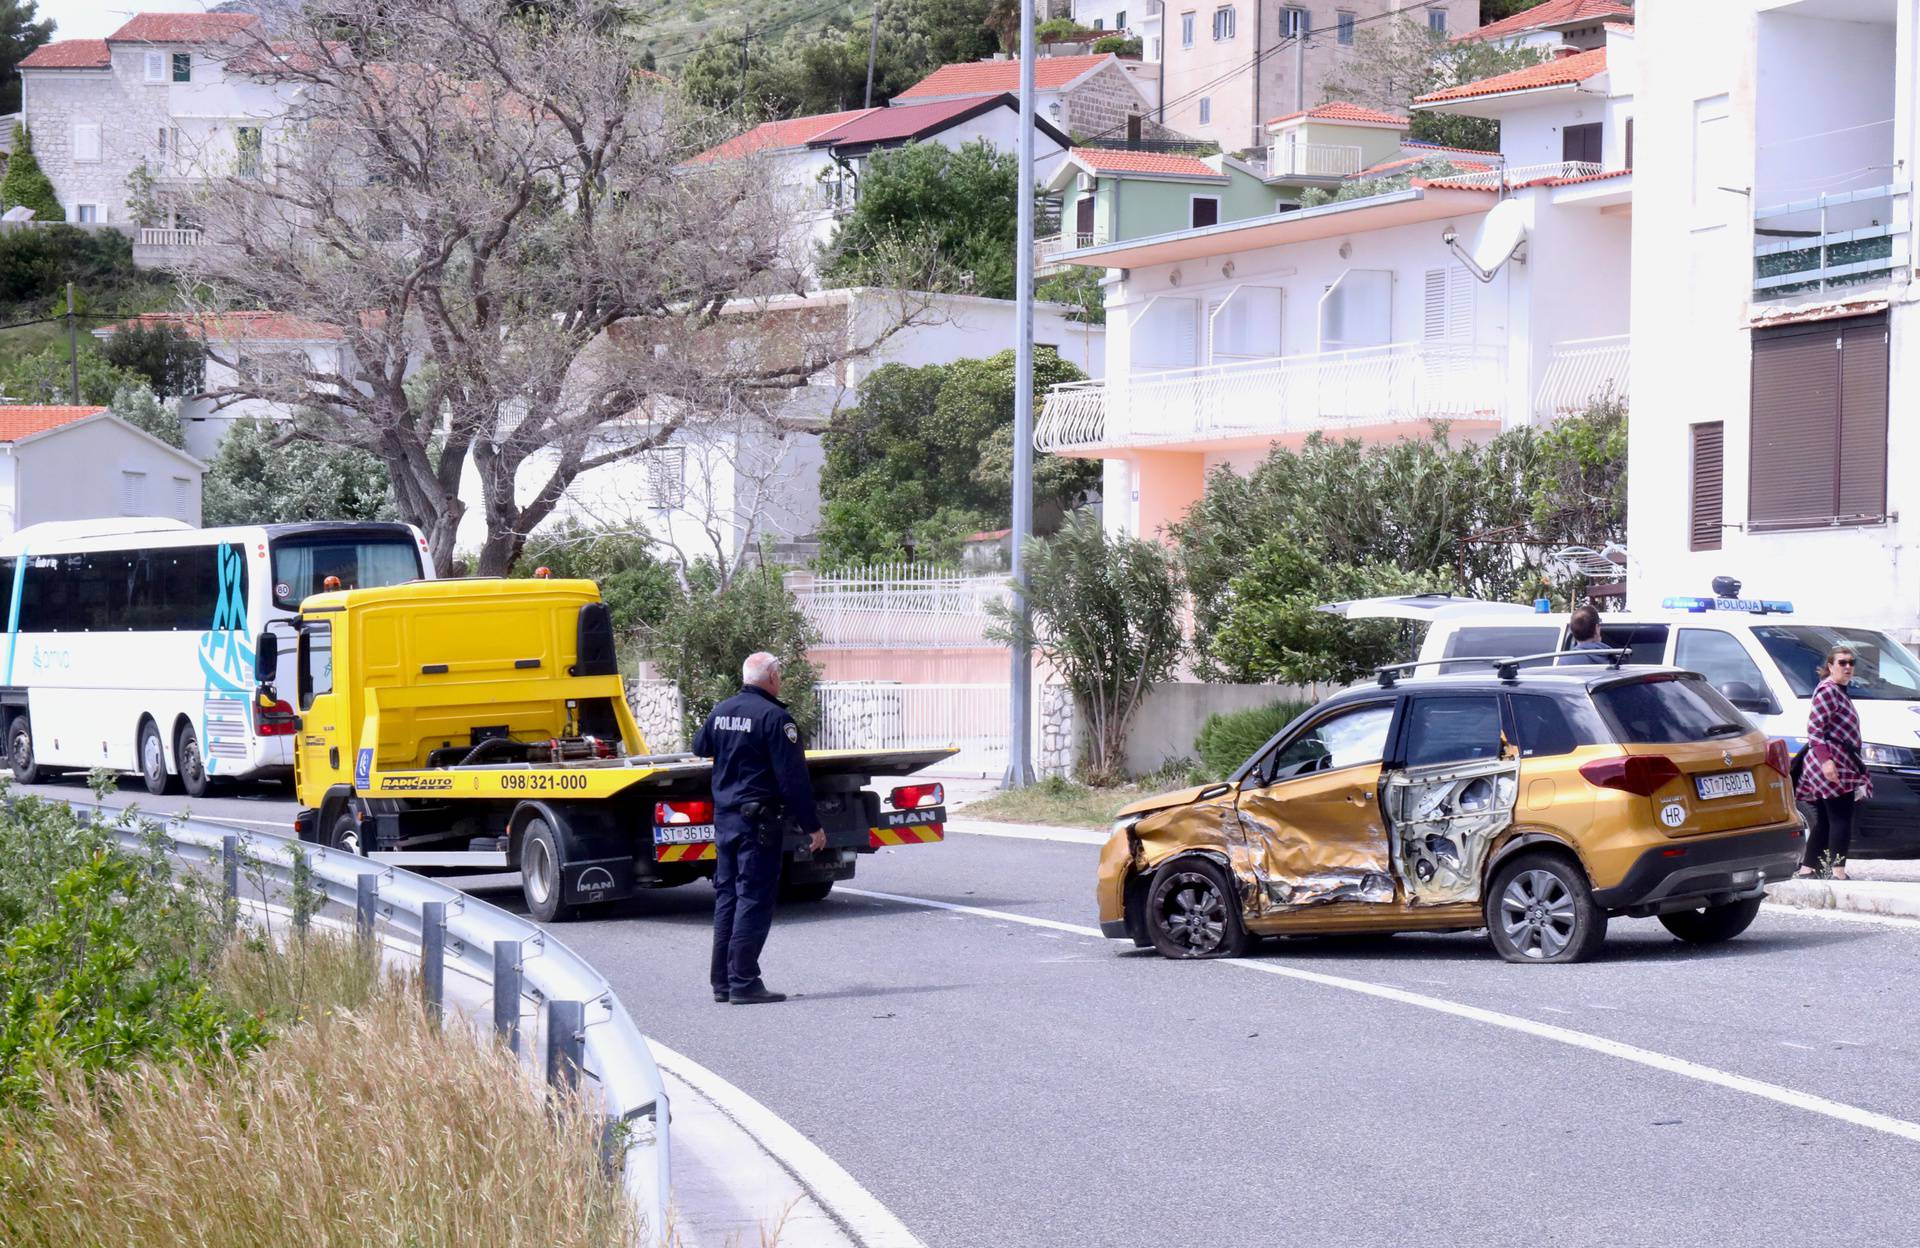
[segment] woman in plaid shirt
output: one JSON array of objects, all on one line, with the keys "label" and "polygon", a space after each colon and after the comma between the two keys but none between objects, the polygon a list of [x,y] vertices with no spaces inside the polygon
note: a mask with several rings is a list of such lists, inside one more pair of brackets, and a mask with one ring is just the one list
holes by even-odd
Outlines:
[{"label": "woman in plaid shirt", "polygon": [[1820,672],[1823,678],[1813,693],[1807,731],[1808,751],[1796,795],[1814,806],[1816,818],[1807,838],[1805,855],[1798,876],[1814,875],[1825,858],[1830,858],[1833,879],[1848,879],[1845,867],[1857,801],[1871,796],[1871,783],[1861,756],[1861,737],[1858,714],[1846,689],[1854,674],[1856,661],[1853,650],[1839,646],[1830,650]]}]

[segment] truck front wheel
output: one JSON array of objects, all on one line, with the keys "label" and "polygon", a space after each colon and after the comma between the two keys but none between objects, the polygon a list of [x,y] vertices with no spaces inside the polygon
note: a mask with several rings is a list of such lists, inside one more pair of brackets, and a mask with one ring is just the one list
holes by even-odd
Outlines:
[{"label": "truck front wheel", "polygon": [[562,859],[558,837],[545,817],[534,814],[525,824],[520,841],[519,860],[525,900],[531,917],[543,923],[564,921],[572,916],[573,908],[562,903]]}]

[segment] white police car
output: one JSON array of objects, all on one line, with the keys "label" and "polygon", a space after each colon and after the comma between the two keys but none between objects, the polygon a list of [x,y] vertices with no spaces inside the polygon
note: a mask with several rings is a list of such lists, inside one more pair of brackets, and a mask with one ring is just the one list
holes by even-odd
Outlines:
[{"label": "white police car", "polygon": [[[1658,611],[1607,612],[1601,615],[1601,642],[1630,650],[1629,663],[1672,666],[1698,672],[1765,731],[1786,740],[1795,752],[1802,747],[1818,667],[1830,646],[1852,647],[1859,661],[1850,690],[1860,713],[1864,759],[1874,779],[1875,797],[1862,808],[1855,830],[1854,851],[1857,856],[1920,856],[1920,664],[1906,648],[1879,630],[1803,620],[1789,602],[1754,598],[1681,596],[1666,598]],[[1330,604],[1323,609],[1350,619],[1397,619],[1429,623],[1417,657],[1423,661],[1550,652],[1566,646],[1569,614],[1442,595],[1419,595]],[[1457,671],[1483,667],[1462,663]]]}]

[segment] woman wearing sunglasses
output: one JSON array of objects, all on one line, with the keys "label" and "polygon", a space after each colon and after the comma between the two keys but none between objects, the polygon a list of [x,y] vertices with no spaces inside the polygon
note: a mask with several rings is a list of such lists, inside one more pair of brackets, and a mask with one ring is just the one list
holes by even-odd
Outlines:
[{"label": "woman wearing sunglasses", "polygon": [[1861,735],[1858,714],[1846,689],[1855,674],[1856,655],[1847,647],[1830,648],[1819,673],[1822,678],[1811,699],[1806,763],[1796,792],[1800,799],[1812,805],[1816,815],[1807,837],[1805,855],[1797,876],[1811,876],[1828,864],[1834,879],[1848,879],[1845,868],[1857,802],[1871,796],[1871,782],[1861,756]]}]

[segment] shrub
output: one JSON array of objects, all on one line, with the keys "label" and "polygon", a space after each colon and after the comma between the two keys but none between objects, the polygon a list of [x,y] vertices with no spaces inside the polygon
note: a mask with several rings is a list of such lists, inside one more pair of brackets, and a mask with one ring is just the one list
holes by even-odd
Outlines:
[{"label": "shrub", "polygon": [[618,634],[625,636],[661,623],[679,590],[675,571],[653,554],[649,540],[638,535],[568,525],[533,536],[516,564],[515,576],[531,576],[536,568],[548,567],[554,577],[591,579],[598,583]]},{"label": "shrub", "polygon": [[[67,404],[73,401],[73,363],[64,343],[18,359],[0,370],[0,393],[14,401],[33,404]],[[79,390],[77,402],[87,405],[108,405],[121,390],[146,386],[146,378],[134,371],[116,366],[83,342],[77,354]]]},{"label": "shrub", "polygon": [[1085,42],[1096,37],[1097,31],[1082,26],[1072,18],[1058,17],[1039,22],[1035,25],[1035,37],[1038,43],[1069,42]]},{"label": "shrub", "polygon": [[203,514],[206,525],[288,522],[311,520],[383,520],[395,518],[389,474],[381,461],[368,452],[304,440],[275,445],[288,426],[262,417],[248,416],[235,421],[220,445],[203,487]]},{"label": "shrub", "polygon": [[140,374],[159,398],[174,398],[198,392],[204,385],[205,348],[199,339],[166,321],[146,322],[135,321],[117,329],[99,348],[101,355],[114,365]]},{"label": "shrub", "polygon": [[128,387],[117,391],[109,405],[110,414],[177,448],[184,448],[184,430],[176,408],[162,404],[153,391],[142,387]]},{"label": "shrub", "polygon": [[33,150],[30,132],[18,122],[14,124],[12,149],[4,177],[0,177],[0,212],[19,205],[32,209],[38,221],[64,221],[64,212],[50,180],[40,167]]},{"label": "shrub", "polygon": [[746,567],[726,584],[710,564],[700,562],[687,572],[687,585],[677,589],[659,623],[643,630],[643,646],[662,676],[676,682],[685,700],[689,740],[716,704],[738,691],[743,660],[760,649],[778,655],[783,661],[783,698],[803,732],[811,732],[817,717],[813,693],[816,671],[804,657],[811,638],[806,620],[776,567]]},{"label": "shrub", "polygon": [[32,228],[0,230],[0,316],[9,321],[64,313],[65,283],[74,283],[81,302],[118,310],[134,310],[165,302],[172,290],[172,279],[163,272],[139,269],[133,264],[131,239],[116,230],[85,230],[71,225],[57,224]]},{"label": "shrub", "polygon": [[1099,54],[1111,53],[1120,57],[1130,59],[1141,59],[1143,52],[1143,40],[1138,37],[1131,37],[1119,34],[1110,34],[1096,38],[1092,46],[1092,52]]},{"label": "shrub", "polygon": [[1266,706],[1212,714],[1205,721],[1195,741],[1195,747],[1210,776],[1217,778],[1226,777],[1252,756],[1254,752],[1286,724],[1310,707],[1311,703],[1294,701],[1278,701]]},{"label": "shrub", "polygon": [[1025,626],[1004,602],[991,605],[994,618],[988,636],[1009,643],[1024,637],[1067,684],[1088,721],[1087,777],[1094,783],[1110,784],[1122,779],[1127,737],[1134,718],[1151,687],[1171,675],[1184,650],[1181,620],[1182,581],[1169,553],[1157,543],[1131,538],[1108,538],[1097,520],[1083,512],[1069,516],[1058,535],[1029,544],[1027,558],[1028,602],[1033,622]]}]

